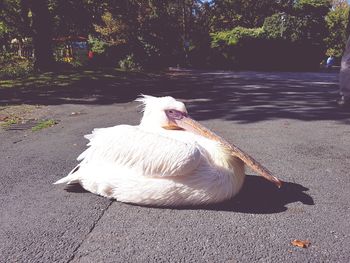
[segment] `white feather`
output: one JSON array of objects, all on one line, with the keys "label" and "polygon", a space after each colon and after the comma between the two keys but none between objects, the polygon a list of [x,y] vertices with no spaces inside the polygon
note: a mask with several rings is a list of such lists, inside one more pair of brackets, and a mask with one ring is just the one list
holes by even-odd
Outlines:
[{"label": "white feather", "polygon": [[[135,170],[139,170],[143,172],[143,176],[156,177],[188,175],[197,167],[200,160],[200,151],[195,143],[188,143],[173,139],[160,134],[156,134],[143,130],[136,126],[121,125],[109,128],[94,130],[93,134],[85,137],[90,138],[89,148],[78,157],[78,161],[82,161],[81,165],[86,165],[96,162],[107,162],[117,167],[129,167]],[[165,155],[164,151],[165,146],[167,150]]]}]

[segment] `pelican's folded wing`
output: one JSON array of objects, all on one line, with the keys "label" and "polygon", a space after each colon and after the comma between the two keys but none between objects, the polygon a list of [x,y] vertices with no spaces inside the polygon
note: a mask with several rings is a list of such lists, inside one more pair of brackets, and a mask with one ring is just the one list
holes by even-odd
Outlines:
[{"label": "pelican's folded wing", "polygon": [[89,148],[77,158],[82,161],[80,165],[87,165],[90,163],[106,163],[114,165],[117,167],[126,167],[138,171],[145,176],[155,177],[182,176],[189,174],[199,165],[201,154],[196,143],[190,142],[185,142],[163,136],[156,133],[147,132],[140,129],[136,126],[119,125],[114,127],[109,128],[95,129],[92,134],[84,136],[90,140],[88,144]]}]

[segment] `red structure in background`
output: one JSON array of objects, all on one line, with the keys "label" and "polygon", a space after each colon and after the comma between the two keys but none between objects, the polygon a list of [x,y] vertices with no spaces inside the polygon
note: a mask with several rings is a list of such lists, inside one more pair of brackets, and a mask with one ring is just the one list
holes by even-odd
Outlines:
[{"label": "red structure in background", "polygon": [[78,61],[82,63],[86,62],[87,59],[90,58],[90,52],[88,46],[88,40],[86,37],[78,36],[70,36],[66,37],[61,37],[55,38],[53,39],[54,45],[54,51],[55,59],[58,61],[70,62],[74,61]]},{"label": "red structure in background", "polygon": [[[83,64],[89,59],[93,59],[93,52],[89,50],[88,41],[87,37],[77,36],[70,36],[66,37],[61,37],[53,38],[53,51],[56,62],[57,61],[69,62],[76,61]],[[12,52],[21,57],[31,58],[35,57],[31,38],[26,38],[24,39],[13,39],[11,42],[11,52]]]},{"label": "red structure in background", "polygon": [[91,59],[92,59],[94,55],[92,51],[90,50],[88,53],[88,58]]}]

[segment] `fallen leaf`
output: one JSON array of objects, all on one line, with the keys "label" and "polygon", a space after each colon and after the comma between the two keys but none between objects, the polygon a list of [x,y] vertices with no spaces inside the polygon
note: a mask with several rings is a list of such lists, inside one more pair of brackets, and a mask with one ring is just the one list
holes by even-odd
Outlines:
[{"label": "fallen leaf", "polygon": [[0,121],[6,121],[9,117],[10,116],[4,115],[1,114],[0,117]]},{"label": "fallen leaf", "polygon": [[309,240],[298,240],[296,239],[291,242],[292,244],[292,245],[299,247],[304,248],[305,248],[309,247],[311,243]]}]

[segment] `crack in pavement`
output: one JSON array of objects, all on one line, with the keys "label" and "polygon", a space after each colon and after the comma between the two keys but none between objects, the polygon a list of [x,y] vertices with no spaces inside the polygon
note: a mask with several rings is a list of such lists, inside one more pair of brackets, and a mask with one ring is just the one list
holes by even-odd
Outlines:
[{"label": "crack in pavement", "polygon": [[115,200],[110,200],[110,202],[108,204],[97,219],[97,220],[93,222],[88,232],[85,236],[73,251],[71,256],[67,262],[67,263],[72,262],[75,258],[76,253],[84,242],[88,237],[90,234],[94,229],[97,224],[114,201]]}]

